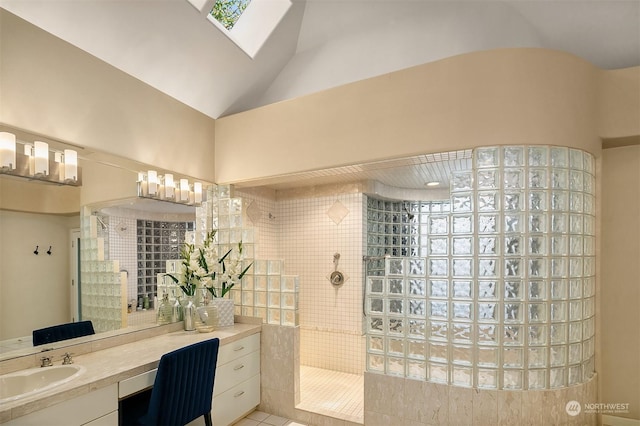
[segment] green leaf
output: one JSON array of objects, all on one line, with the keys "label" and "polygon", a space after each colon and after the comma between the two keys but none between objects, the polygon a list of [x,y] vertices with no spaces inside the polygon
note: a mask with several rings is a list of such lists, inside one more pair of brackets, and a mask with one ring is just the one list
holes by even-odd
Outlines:
[{"label": "green leaf", "polygon": [[228,249],[230,250],[218,261],[218,263],[222,263],[223,264],[225,260],[230,254],[232,251],[232,249]]},{"label": "green leaf", "polygon": [[252,262],[239,274],[238,278],[241,279],[242,279],[245,274],[246,274],[249,269],[253,264],[253,262]]},{"label": "green leaf", "polygon": [[205,272],[209,273],[209,268],[206,259],[205,255],[205,251],[203,248],[199,248],[198,264],[205,270]]}]

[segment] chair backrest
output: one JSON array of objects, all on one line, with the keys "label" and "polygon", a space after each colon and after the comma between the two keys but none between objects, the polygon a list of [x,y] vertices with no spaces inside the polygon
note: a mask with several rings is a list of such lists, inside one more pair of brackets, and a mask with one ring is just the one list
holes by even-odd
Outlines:
[{"label": "chair backrest", "polygon": [[82,321],[78,322],[63,324],[32,331],[33,342],[33,346],[36,346],[50,343],[74,338],[89,335],[95,334],[95,332],[91,321]]},{"label": "chair backrest", "polygon": [[143,419],[143,424],[164,425],[184,425],[201,416],[211,412],[213,392],[219,345],[219,339],[215,338],[181,348],[163,355],[160,360],[157,373],[152,391],[147,414]]}]

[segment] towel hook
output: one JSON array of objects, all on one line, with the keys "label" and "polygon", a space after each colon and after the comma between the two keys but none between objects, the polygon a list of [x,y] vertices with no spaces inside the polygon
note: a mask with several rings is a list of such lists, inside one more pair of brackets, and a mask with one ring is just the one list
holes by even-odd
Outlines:
[{"label": "towel hook", "polygon": [[39,254],[39,247],[38,244],[33,252],[36,256],[37,255]]}]

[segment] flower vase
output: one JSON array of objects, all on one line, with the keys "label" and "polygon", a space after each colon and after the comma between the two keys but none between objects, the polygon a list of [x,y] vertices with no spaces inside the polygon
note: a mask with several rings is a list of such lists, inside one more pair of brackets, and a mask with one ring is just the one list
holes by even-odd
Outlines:
[{"label": "flower vase", "polygon": [[172,303],[171,320],[172,323],[178,322],[183,320],[183,311],[182,306],[179,299],[176,297]]},{"label": "flower vase", "polygon": [[232,326],[234,323],[234,302],[232,299],[224,298],[212,298],[211,304],[217,307],[218,311],[218,327]]},{"label": "flower vase", "polygon": [[204,306],[199,306],[196,310],[197,313],[195,323],[195,327],[197,331],[203,333],[210,332],[214,331],[218,324],[218,310],[217,306],[213,305],[202,305]]},{"label": "flower vase", "polygon": [[185,331],[193,331],[196,329],[195,326],[196,314],[197,316],[195,301],[194,302],[195,296],[185,296],[182,305],[184,328]]}]

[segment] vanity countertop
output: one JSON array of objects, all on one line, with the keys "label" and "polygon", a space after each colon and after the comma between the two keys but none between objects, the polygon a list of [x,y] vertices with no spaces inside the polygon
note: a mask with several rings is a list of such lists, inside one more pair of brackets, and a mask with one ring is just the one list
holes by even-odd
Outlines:
[{"label": "vanity countertop", "polygon": [[[74,363],[86,369],[80,376],[51,390],[41,392],[31,396],[5,403],[0,405],[0,424],[8,421],[87,393],[151,370],[157,367],[161,356],[165,353],[197,342],[215,338],[219,338],[222,345],[228,344],[261,331],[261,324],[251,324],[237,323],[232,326],[219,329],[209,333],[203,333],[179,331],[148,338],[98,351],[80,355],[74,356]],[[61,361],[55,360],[54,364],[59,365]]]}]

